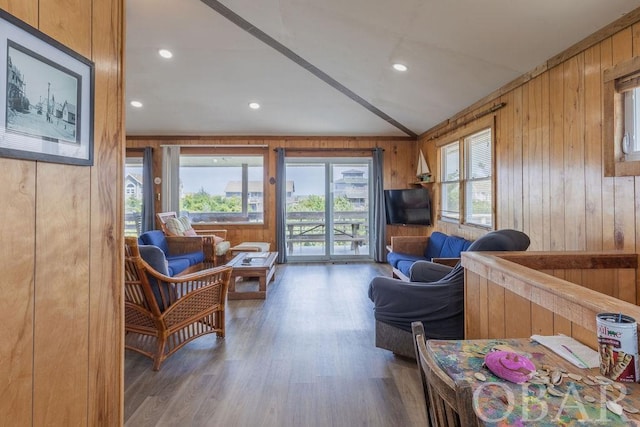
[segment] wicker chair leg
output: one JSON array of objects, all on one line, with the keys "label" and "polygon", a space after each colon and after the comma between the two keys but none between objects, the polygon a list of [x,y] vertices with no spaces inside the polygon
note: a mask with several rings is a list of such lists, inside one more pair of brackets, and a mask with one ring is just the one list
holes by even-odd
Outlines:
[{"label": "wicker chair leg", "polygon": [[164,354],[167,340],[166,337],[158,337],[158,343],[156,353],[154,356],[153,361],[154,361],[153,365],[153,369],[154,371],[158,371],[159,370],[161,365],[164,360]]},{"label": "wicker chair leg", "polygon": [[223,338],[225,337],[225,315],[224,311],[219,311],[215,313],[215,319],[216,327],[220,330],[216,334],[218,337]]}]

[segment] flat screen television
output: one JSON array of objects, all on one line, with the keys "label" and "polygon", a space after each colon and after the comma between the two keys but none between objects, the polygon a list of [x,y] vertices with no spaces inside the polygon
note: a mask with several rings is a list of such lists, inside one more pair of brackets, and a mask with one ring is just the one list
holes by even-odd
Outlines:
[{"label": "flat screen television", "polygon": [[390,225],[431,225],[431,213],[429,191],[425,188],[416,188],[412,189],[392,189],[384,191],[385,199],[386,223]]}]

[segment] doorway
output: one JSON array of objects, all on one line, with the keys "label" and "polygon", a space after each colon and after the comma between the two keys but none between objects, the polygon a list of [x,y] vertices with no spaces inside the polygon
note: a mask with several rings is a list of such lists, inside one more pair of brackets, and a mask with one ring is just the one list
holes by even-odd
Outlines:
[{"label": "doorway", "polygon": [[371,259],[371,237],[369,231],[371,220],[370,200],[372,200],[370,180],[372,168],[372,159],[362,158],[287,158],[285,164],[287,187],[286,214],[286,244],[288,261],[309,261],[356,260]]}]

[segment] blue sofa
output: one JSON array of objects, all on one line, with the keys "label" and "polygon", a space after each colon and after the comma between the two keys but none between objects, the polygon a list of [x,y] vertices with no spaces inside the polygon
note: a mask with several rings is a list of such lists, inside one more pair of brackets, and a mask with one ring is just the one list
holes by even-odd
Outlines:
[{"label": "blue sofa", "polygon": [[205,252],[203,249],[202,239],[198,237],[166,237],[162,231],[158,230],[153,230],[141,234],[138,239],[139,245],[152,245],[160,248],[165,255],[168,264],[167,269],[170,276],[175,276],[190,267],[205,262]]},{"label": "blue sofa", "polygon": [[[429,236],[397,236],[391,238],[391,242],[390,251],[387,256],[388,263],[393,267],[394,276],[406,281],[409,281],[411,274],[411,268],[416,261],[431,261],[434,259],[455,259],[460,258],[461,252],[467,250],[472,243],[471,241],[455,236],[450,236],[440,232],[435,231]],[[452,266],[440,265],[434,265],[430,268],[435,272],[436,276],[432,280],[437,280],[445,275],[451,270]]]}]

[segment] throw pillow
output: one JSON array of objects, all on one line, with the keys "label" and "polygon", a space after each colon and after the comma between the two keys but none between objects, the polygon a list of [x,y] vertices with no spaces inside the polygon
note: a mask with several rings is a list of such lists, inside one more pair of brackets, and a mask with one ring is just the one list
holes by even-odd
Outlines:
[{"label": "throw pillow", "polygon": [[182,223],[184,231],[185,230],[188,230],[193,228],[191,222],[189,218],[185,216],[182,216],[177,219]]},{"label": "throw pillow", "polygon": [[176,218],[168,218],[165,223],[165,225],[168,231],[171,235],[179,236],[183,236],[185,230],[183,225],[181,221]]},{"label": "throw pillow", "polygon": [[184,231],[184,236],[198,236],[196,232],[193,228],[191,228],[189,229]]}]

